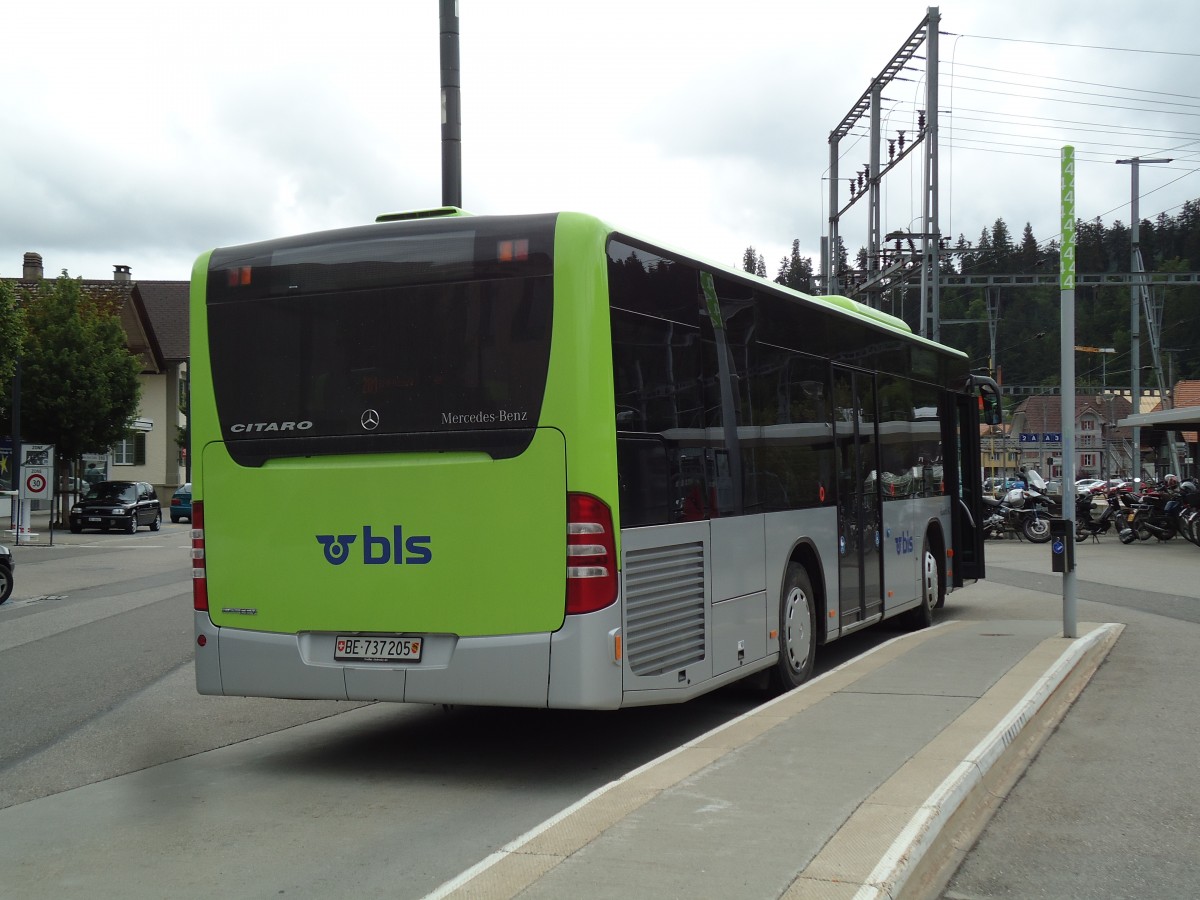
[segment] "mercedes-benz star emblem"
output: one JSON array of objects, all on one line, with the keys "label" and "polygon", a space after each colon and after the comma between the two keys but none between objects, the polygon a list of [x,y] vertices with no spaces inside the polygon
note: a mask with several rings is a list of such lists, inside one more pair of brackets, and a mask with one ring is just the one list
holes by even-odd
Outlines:
[{"label": "mercedes-benz star emblem", "polygon": [[370,431],[376,429],[380,422],[380,417],[378,412],[373,409],[367,409],[361,414],[360,423],[364,430]]}]

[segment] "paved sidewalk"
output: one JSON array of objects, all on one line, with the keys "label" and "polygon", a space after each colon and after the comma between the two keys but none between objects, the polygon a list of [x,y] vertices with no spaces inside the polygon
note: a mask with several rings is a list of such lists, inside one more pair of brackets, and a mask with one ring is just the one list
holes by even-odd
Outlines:
[{"label": "paved sidewalk", "polygon": [[[0,498],[0,543],[10,548],[23,547],[47,547],[91,545],[101,540],[128,535],[116,530],[106,532],[95,530],[84,531],[79,534],[72,534],[68,527],[55,525],[52,529],[49,510],[34,511],[27,522],[23,522],[22,533],[18,536],[14,529],[13,519],[8,514],[8,498]],[[164,503],[162,527],[191,528],[186,520],[172,526],[168,507]],[[137,534],[146,534],[150,529],[145,526],[139,526]]]},{"label": "paved sidewalk", "polygon": [[953,621],[915,634],[903,635],[602,788],[433,892],[433,898],[686,897],[792,898],[893,897],[939,889],[985,821],[1118,638],[1122,625],[1080,625],[1078,640],[1062,639],[1060,625],[1047,620]]}]

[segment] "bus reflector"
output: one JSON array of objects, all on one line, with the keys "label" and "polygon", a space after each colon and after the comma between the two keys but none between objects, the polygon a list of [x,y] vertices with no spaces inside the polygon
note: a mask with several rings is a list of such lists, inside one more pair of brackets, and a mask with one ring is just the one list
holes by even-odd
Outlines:
[{"label": "bus reflector", "polygon": [[573,493],[568,495],[567,552],[567,585],[566,614],[581,614],[601,609],[615,602],[617,595],[617,573],[614,529],[611,511],[602,501],[591,495]]},{"label": "bus reflector", "polygon": [[192,562],[193,606],[196,611],[207,611],[209,607],[207,591],[204,530],[203,517],[203,501],[194,500],[192,506],[192,525],[191,532],[192,548],[191,552]]},{"label": "bus reflector", "polygon": [[529,239],[520,239],[518,240],[506,240],[498,241],[497,248],[497,258],[499,262],[524,261],[528,259],[529,251]]}]

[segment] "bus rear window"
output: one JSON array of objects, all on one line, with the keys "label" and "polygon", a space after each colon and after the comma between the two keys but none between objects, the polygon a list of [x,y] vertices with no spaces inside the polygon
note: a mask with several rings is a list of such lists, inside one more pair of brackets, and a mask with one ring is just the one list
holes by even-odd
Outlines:
[{"label": "bus rear window", "polygon": [[[478,267],[464,250],[481,241],[474,231],[465,245],[460,235],[420,236],[381,264],[379,248],[366,253],[361,242],[327,245],[307,254],[303,248],[275,248],[276,270],[259,258],[246,286],[215,276],[242,268],[214,255],[210,270],[208,320],[215,397],[224,441],[234,459],[245,465],[258,465],[268,458],[370,452],[480,450],[497,457],[517,455],[528,445],[539,419],[550,352],[553,294],[546,240],[533,242],[543,255],[532,264],[526,259],[507,269],[493,259]],[[429,250],[435,243],[446,250],[439,265],[419,264],[411,250]],[[484,238],[489,246],[504,247],[503,241]],[[283,285],[288,280],[300,283],[294,291]],[[470,280],[443,280],[448,273]]]}]

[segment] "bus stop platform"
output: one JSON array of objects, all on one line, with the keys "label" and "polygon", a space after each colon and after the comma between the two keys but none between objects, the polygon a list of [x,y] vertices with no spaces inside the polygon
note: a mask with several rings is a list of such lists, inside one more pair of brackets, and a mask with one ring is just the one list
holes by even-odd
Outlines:
[{"label": "bus stop platform", "polygon": [[937,896],[988,820],[1116,642],[1124,625],[1079,623],[1076,639],[1063,638],[1061,622],[982,619],[950,621],[893,639],[604,786],[439,887],[431,898],[562,898],[657,897],[820,898],[824,900]]}]

